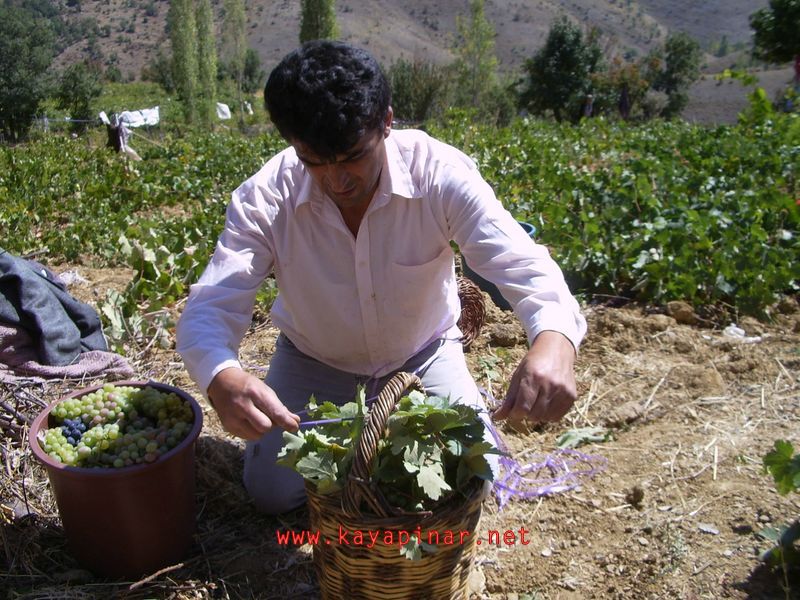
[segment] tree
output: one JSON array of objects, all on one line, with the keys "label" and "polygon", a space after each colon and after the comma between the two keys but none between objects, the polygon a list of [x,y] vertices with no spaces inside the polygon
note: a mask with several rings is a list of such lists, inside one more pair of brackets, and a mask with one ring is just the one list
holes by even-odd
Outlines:
[{"label": "tree", "polygon": [[173,72],[176,88],[183,108],[185,120],[190,123],[194,121],[197,113],[198,73],[197,31],[194,4],[192,0],[171,0],[168,16],[168,26],[172,43],[173,63]]},{"label": "tree", "polygon": [[641,104],[650,86],[650,82],[643,76],[642,65],[638,62],[627,62],[618,54],[610,62],[607,68],[593,74],[594,105],[595,113],[618,113],[622,119],[629,119]]},{"label": "tree", "polygon": [[264,84],[266,76],[265,72],[261,67],[261,61],[257,52],[252,48],[247,48],[245,56],[244,68],[242,82],[242,88],[245,93],[252,94],[258,91]]},{"label": "tree", "polygon": [[48,81],[46,73],[53,59],[54,37],[49,21],[35,18],[24,9],[6,5],[0,5],[0,131],[6,140],[13,142],[23,139],[27,134],[41,103],[47,96]]},{"label": "tree", "polygon": [[678,32],[669,35],[663,47],[655,49],[650,56],[651,71],[650,76],[654,90],[664,92],[667,97],[667,102],[661,113],[663,117],[670,118],[679,115],[688,102],[688,90],[692,83],[698,79],[700,71],[701,52],[699,44],[685,32]]},{"label": "tree", "polygon": [[551,27],[544,46],[530,59],[525,62],[526,77],[519,99],[522,108],[526,108],[535,114],[542,114],[550,110],[558,121],[569,115],[576,119],[579,117],[579,110],[585,100],[592,92],[592,74],[599,70],[601,53],[592,33],[586,42],[580,28],[564,16],[558,19]]},{"label": "tree", "polygon": [[174,66],[170,57],[164,52],[162,48],[158,48],[155,55],[147,65],[142,69],[141,76],[143,80],[156,82],[161,85],[167,93],[174,93],[176,86],[174,76]]},{"label": "tree", "polygon": [[392,106],[395,116],[398,120],[419,123],[423,122],[429,118],[444,104],[447,85],[447,78],[444,69],[433,64],[419,59],[410,61],[400,57],[390,65],[387,75],[392,91]]},{"label": "tree", "polygon": [[217,58],[213,17],[210,0],[197,0],[197,36],[199,81],[198,110],[201,121],[207,125],[211,123],[215,113],[217,66]]},{"label": "tree", "polygon": [[730,44],[728,39],[726,35],[723,35],[715,52],[715,56],[719,57],[723,57],[727,55],[730,51]]},{"label": "tree", "polygon": [[800,0],[770,0],[769,7],[765,7],[757,11],[750,16],[750,25],[754,32],[754,46],[753,53],[756,58],[773,63],[783,63],[794,60],[795,83],[800,85]]},{"label": "tree", "polygon": [[338,28],[335,13],[335,0],[301,0],[301,20],[299,38],[301,44],[311,40],[324,39],[334,39],[338,37]]},{"label": "tree", "polygon": [[85,62],[81,62],[70,65],[61,76],[55,96],[58,108],[68,111],[70,118],[74,120],[72,127],[73,131],[82,132],[87,129],[87,121],[93,120],[95,114],[92,106],[93,102],[102,92],[101,74]]},{"label": "tree", "polygon": [[236,86],[237,100],[239,107],[240,125],[244,124],[243,117],[243,99],[242,95],[244,83],[244,73],[246,64],[247,42],[245,33],[246,21],[244,4],[243,0],[225,0],[224,9],[223,33],[224,55],[227,59],[228,69],[233,75]]},{"label": "tree", "polygon": [[480,107],[482,101],[496,84],[497,59],[494,53],[494,42],[495,30],[484,14],[484,0],[470,0],[470,19],[463,20],[460,15],[456,17],[458,36],[454,50],[458,58],[455,63],[456,83],[456,104],[463,106]]}]

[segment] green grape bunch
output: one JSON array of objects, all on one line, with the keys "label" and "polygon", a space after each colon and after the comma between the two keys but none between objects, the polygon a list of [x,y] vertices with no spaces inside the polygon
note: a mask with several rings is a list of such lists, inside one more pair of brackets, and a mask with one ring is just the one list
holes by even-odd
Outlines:
[{"label": "green grape bunch", "polygon": [[42,448],[52,459],[69,466],[109,468],[119,468],[153,462],[180,443],[190,432],[194,419],[193,411],[188,401],[173,393],[162,392],[153,387],[117,386],[108,382],[102,388],[84,395],[62,401],[51,410],[51,427],[43,432]]}]

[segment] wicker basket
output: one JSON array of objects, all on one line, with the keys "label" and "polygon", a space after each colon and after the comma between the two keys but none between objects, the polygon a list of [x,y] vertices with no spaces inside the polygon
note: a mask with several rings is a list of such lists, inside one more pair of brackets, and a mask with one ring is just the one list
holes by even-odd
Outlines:
[{"label": "wicker basket", "polygon": [[468,350],[473,341],[477,338],[485,321],[486,313],[485,301],[483,293],[475,283],[465,277],[458,277],[458,295],[461,302],[461,311],[459,319],[457,323],[462,332],[462,344],[465,350]]},{"label": "wicker basket", "polygon": [[[320,532],[320,543],[314,546],[313,557],[323,600],[353,599],[358,600],[467,599],[469,595],[468,582],[475,552],[475,535],[481,515],[483,496],[483,482],[476,478],[466,495],[456,494],[430,512],[421,513],[401,513],[389,506],[378,489],[369,479],[369,467],[379,440],[384,435],[386,422],[396,403],[410,387],[423,388],[416,375],[400,372],[388,382],[371,409],[356,451],[352,468],[343,492],[326,495],[317,494],[312,484],[306,484],[311,529]],[[424,553],[419,560],[410,560],[401,554],[399,543],[384,544],[389,535],[394,543],[419,529],[423,541],[427,542],[429,533],[437,532],[441,542],[434,553]],[[379,540],[371,547],[367,547],[370,532],[376,532]],[[362,532],[365,544],[356,544],[356,532]],[[448,531],[453,535],[452,543],[446,543],[445,537]]]}]

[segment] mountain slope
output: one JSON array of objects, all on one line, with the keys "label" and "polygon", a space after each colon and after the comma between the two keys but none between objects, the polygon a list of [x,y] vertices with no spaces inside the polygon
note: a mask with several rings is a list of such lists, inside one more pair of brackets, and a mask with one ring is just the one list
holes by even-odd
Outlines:
[{"label": "mountain slope", "polygon": [[[689,33],[704,45],[717,42],[724,36],[730,44],[749,43],[751,33],[748,22],[749,14],[767,4],[767,0],[674,0],[486,0],[485,10],[496,31],[496,51],[501,69],[514,71],[541,46],[554,19],[565,14],[588,28],[595,27],[601,30],[605,47],[611,52],[630,56],[641,55],[663,41],[668,32],[681,30]],[[337,4],[337,16],[343,39],[368,47],[385,65],[400,56],[417,57],[444,64],[453,58],[450,51],[457,29],[457,16],[467,17],[470,8],[468,0],[340,0]],[[73,23],[83,22],[88,32],[96,24],[95,35],[89,34],[66,49],[59,59],[62,64],[77,60],[93,48],[106,61],[114,59],[126,78],[139,78],[143,67],[160,48],[169,50],[165,27],[169,2],[165,0],[82,0],[72,8],[62,7],[65,17]],[[250,0],[247,4],[248,40],[268,69],[298,43],[300,2],[296,0]],[[214,1],[219,31],[222,20],[222,1]]]},{"label": "mountain slope", "polygon": [[[543,44],[554,20],[564,14],[586,29],[598,28],[606,59],[618,54],[631,58],[642,55],[663,42],[670,32],[685,31],[698,40],[706,51],[704,73],[718,73],[749,52],[752,33],[749,26],[749,14],[768,4],[766,0],[539,0],[485,0],[485,12],[496,30],[495,47],[500,69],[513,77]],[[342,38],[369,49],[386,66],[399,57],[418,58],[440,64],[450,63],[458,18],[467,18],[470,0],[338,0],[336,10]],[[56,63],[61,66],[93,55],[106,64],[116,64],[126,80],[140,79],[143,68],[160,50],[169,55],[169,41],[165,29],[169,0],[50,0],[60,3],[64,19],[85,35],[63,50]],[[247,34],[249,45],[258,52],[264,69],[268,72],[282,56],[298,45],[300,0],[247,0]],[[690,102],[683,116],[699,123],[731,123],[746,104],[746,91],[739,85],[720,85],[708,78],[697,82],[690,92]],[[791,73],[784,68],[757,73],[771,98],[791,79]],[[220,49],[222,45],[223,0],[213,0]],[[712,54],[724,39],[731,53],[719,57]]]}]

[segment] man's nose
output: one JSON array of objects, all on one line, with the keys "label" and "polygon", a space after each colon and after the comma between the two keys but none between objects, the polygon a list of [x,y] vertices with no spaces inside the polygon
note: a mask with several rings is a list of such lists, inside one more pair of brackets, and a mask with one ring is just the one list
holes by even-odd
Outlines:
[{"label": "man's nose", "polygon": [[324,177],[327,183],[332,187],[336,189],[340,189],[346,186],[349,176],[346,169],[337,163],[330,163],[325,166],[325,170]]}]

